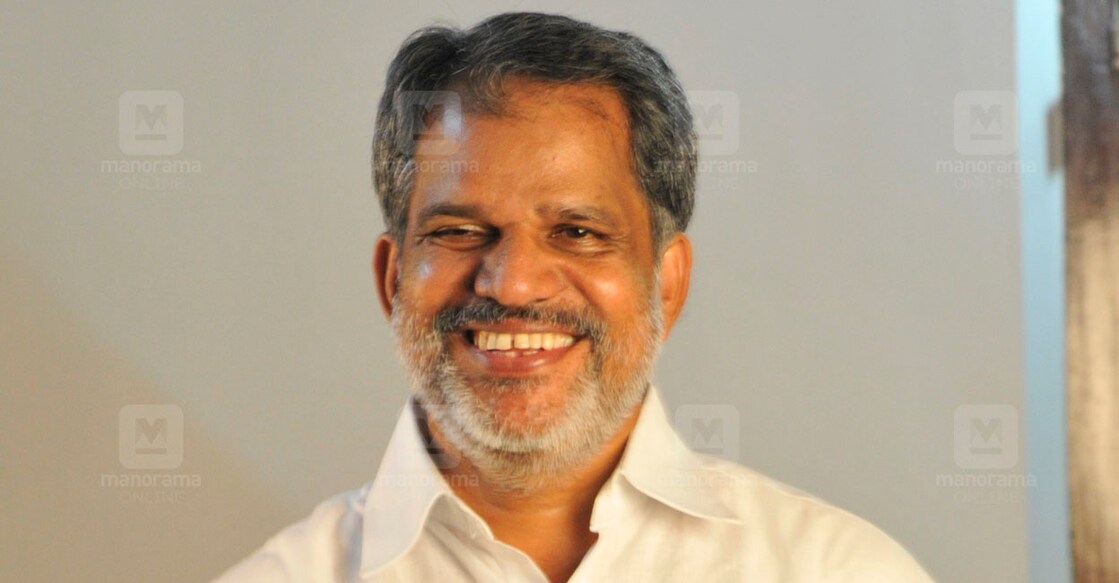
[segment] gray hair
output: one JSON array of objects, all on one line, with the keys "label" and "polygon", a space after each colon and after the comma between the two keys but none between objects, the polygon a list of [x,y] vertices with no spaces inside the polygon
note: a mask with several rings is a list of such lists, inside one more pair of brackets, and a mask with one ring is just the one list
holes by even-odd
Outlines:
[{"label": "gray hair", "polygon": [[407,220],[409,196],[414,186],[416,138],[426,120],[439,105],[436,101],[441,92],[454,91],[463,95],[468,107],[489,113],[501,114],[503,79],[514,76],[556,83],[592,83],[615,88],[621,95],[628,110],[635,174],[649,204],[654,243],[658,249],[675,233],[685,230],[693,212],[697,159],[696,135],[685,94],[676,76],[659,53],[633,34],[607,30],[563,16],[535,13],[506,13],[486,19],[468,30],[433,26],[416,31],[405,41],[388,69],[385,88],[378,110],[372,156],[374,186],[378,194],[386,229],[399,239],[403,237]]}]

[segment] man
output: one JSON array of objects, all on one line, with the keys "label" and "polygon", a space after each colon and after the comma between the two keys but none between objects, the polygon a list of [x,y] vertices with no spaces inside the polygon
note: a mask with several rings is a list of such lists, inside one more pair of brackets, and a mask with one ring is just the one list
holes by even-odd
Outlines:
[{"label": "man", "polygon": [[399,341],[403,361],[414,380],[415,396],[401,418],[373,483],[321,504],[308,519],[285,530],[221,580],[226,581],[577,581],[926,582],[931,580],[905,551],[882,532],[853,516],[734,464],[693,454],[676,437],[650,379],[656,354],[680,313],[687,295],[692,256],[685,230],[692,212],[697,158],[692,120],[682,89],[661,55],[638,39],[560,16],[505,13],[467,30],[423,29],[406,41],[390,67],[378,115],[373,155],[374,176],[387,228],[375,247],[373,266],[381,302]]}]

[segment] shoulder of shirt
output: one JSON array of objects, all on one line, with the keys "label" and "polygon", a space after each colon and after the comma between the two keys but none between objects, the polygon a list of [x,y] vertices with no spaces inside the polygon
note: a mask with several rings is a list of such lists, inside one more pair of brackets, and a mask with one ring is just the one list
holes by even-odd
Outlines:
[{"label": "shoulder of shirt", "polygon": [[[742,528],[752,529],[767,539],[774,549],[786,554],[789,562],[818,573],[817,577],[838,583],[933,583],[931,579],[909,553],[888,535],[862,518],[749,468],[725,460],[696,454],[700,461],[694,477],[713,488],[717,496],[738,518]],[[361,487],[339,494],[320,503],[306,518],[283,529],[247,558],[214,581],[218,583],[236,583],[254,581],[316,581],[328,574],[335,580],[349,580],[359,571],[364,508],[371,482]]]},{"label": "shoulder of shirt", "polygon": [[259,549],[216,579],[214,583],[319,581],[326,574],[332,574],[336,577],[328,580],[349,580],[346,574],[357,573],[360,563],[361,537],[364,505],[371,483],[334,496],[318,504],[307,517],[285,528],[271,538]]},{"label": "shoulder of shirt", "polygon": [[742,465],[702,454],[695,454],[701,462],[696,477],[711,484],[723,503],[738,516],[742,528],[755,529],[769,539],[775,548],[784,550],[792,564],[819,569],[818,579],[846,583],[933,583],[932,579],[909,552],[885,532],[859,516]]}]

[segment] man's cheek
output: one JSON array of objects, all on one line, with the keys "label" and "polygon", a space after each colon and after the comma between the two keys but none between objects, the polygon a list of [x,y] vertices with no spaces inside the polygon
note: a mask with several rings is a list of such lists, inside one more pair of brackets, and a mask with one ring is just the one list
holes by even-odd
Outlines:
[{"label": "man's cheek", "polygon": [[635,272],[629,265],[615,266],[580,271],[577,275],[578,280],[583,282],[582,288],[584,292],[592,302],[614,308],[632,309],[639,304],[637,295],[650,286],[648,279]]},{"label": "man's cheek", "polygon": [[439,272],[429,259],[413,259],[402,266],[398,283],[399,287],[399,292],[406,300],[414,311],[424,312],[431,301],[430,295],[432,291],[439,289],[439,286],[433,285],[433,280]]},{"label": "man's cheek", "polygon": [[418,282],[427,281],[433,278],[437,272],[430,258],[426,257],[418,257],[405,264],[404,269],[407,278]]},{"label": "man's cheek", "polygon": [[445,251],[435,250],[421,254],[417,253],[405,269],[409,277],[419,283],[425,284],[420,288],[431,291],[441,291],[461,288],[468,278],[472,268],[470,258],[461,253],[453,253]]}]

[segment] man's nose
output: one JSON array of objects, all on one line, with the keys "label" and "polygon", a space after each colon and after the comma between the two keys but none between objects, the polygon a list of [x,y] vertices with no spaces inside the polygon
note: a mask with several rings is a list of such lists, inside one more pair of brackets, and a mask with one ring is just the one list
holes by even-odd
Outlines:
[{"label": "man's nose", "polygon": [[504,235],[488,249],[474,282],[475,294],[489,298],[507,306],[525,306],[551,299],[561,292],[564,286],[562,278],[555,264],[555,258],[550,256],[545,244],[524,233]]}]

